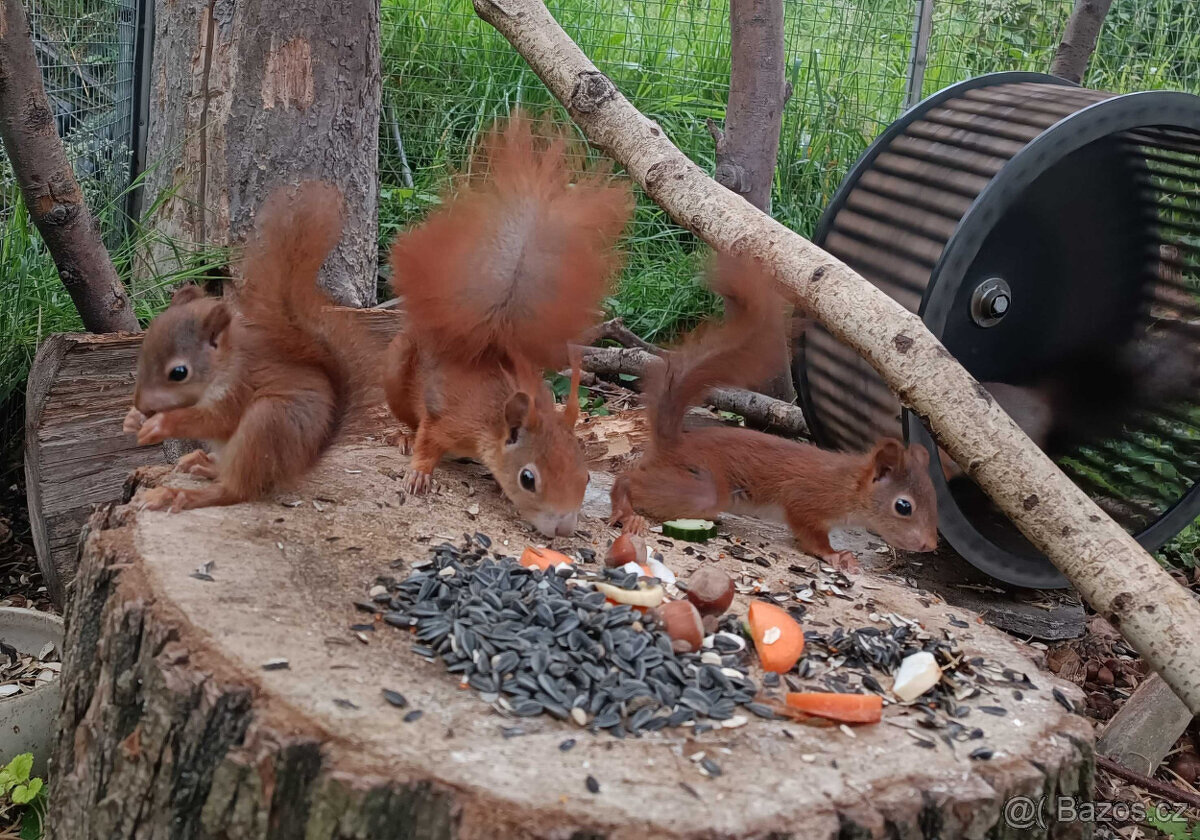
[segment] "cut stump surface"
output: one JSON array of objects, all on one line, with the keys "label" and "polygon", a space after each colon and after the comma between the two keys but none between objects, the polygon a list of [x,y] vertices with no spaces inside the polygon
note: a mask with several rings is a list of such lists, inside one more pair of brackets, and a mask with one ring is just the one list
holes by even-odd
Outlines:
[{"label": "cut stump surface", "polygon": [[[354,608],[380,574],[401,577],[435,544],[480,530],[508,555],[539,542],[515,517],[493,483],[477,465],[444,464],[435,496],[402,500],[400,479],[408,463],[394,448],[361,444],[335,450],[300,490],[268,502],[172,515],[118,507],[99,512],[90,523],[69,616],[60,734],[54,759],[50,831],[54,838],[279,837],[336,838],[812,838],[846,836],[1030,836],[1003,824],[1003,802],[1015,794],[1091,796],[1092,728],[1051,696],[1054,689],[1078,703],[1078,690],[1037,670],[1019,644],[967,614],[872,571],[884,555],[870,553],[846,598],[815,596],[804,627],[827,634],[837,627],[887,626],[888,613],[918,620],[936,638],[948,633],[965,654],[1029,676],[1035,688],[993,687],[968,700],[963,725],[983,729],[983,737],[949,746],[919,724],[926,715],[916,708],[888,705],[882,724],[847,731],[751,717],[747,725],[695,735],[689,726],[622,740],[547,717],[505,719],[442,667],[413,653],[410,633],[382,624],[358,637],[350,627],[372,619]],[[756,576],[775,593],[815,577],[816,562],[792,549],[783,530],[731,517],[724,525],[770,568],[718,554],[723,538],[700,549],[732,574]],[[614,534],[605,524],[610,476],[595,472],[578,535],[552,543],[560,551],[590,546],[601,556]],[[698,563],[695,556],[653,537],[651,541],[682,580]],[[720,776],[704,777],[694,756],[701,750],[721,768]],[[403,710],[386,703],[381,689],[400,691],[410,704]],[[739,594],[731,611],[744,616],[749,601]],[[211,582],[192,576],[210,561]],[[980,706],[1005,707],[1004,716],[980,712]],[[283,658],[289,666],[268,671],[263,664]],[[506,738],[501,729],[517,725],[525,734]],[[991,751],[991,760],[969,756],[981,746]],[[157,481],[164,467],[141,477]],[[788,571],[798,563],[813,574]]]}]

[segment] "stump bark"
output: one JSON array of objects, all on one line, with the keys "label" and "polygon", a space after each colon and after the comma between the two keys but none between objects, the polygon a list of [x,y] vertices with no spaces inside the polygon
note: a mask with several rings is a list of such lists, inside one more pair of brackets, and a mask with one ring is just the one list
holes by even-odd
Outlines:
[{"label": "stump bark", "polygon": [[377,162],[381,86],[379,4],[368,0],[306,0],[284,6],[265,0],[225,3],[214,0],[181,0],[156,7],[145,193],[150,201],[165,199],[150,223],[170,241],[155,246],[154,262],[169,262],[180,241],[213,246],[240,245],[253,228],[254,214],[273,188],[315,178],[331,182],[343,191],[347,212],[343,237],[323,268],[322,282],[340,304],[359,307],[375,304],[377,269]]},{"label": "stump bark", "polygon": [[[930,633],[951,633],[967,656],[978,656],[1033,679],[1018,702],[1008,690],[963,701],[970,709],[962,722],[985,732],[968,746],[918,745],[918,708],[889,707],[883,724],[857,729],[853,737],[839,730],[752,718],[745,726],[698,734],[679,728],[621,740],[549,718],[505,719],[442,668],[412,652],[410,635],[383,624],[366,633],[350,627],[371,618],[352,608],[379,574],[401,576],[438,541],[482,530],[500,551],[517,554],[530,538],[480,467],[456,463],[439,468],[440,493],[400,503],[401,477],[408,461],[393,447],[362,445],[335,450],[299,491],[260,503],[171,515],[113,506],[97,513],[89,524],[69,614],[60,729],[52,764],[50,838],[447,838],[499,840],[510,838],[767,838],[1032,836],[1003,823],[1003,802],[1014,794],[1089,797],[1091,781],[1091,727],[1053,699],[1055,687],[1078,702],[1078,690],[1038,671],[1016,642],[957,610],[952,625],[947,606],[868,572],[845,598],[818,599],[808,614],[809,627],[862,626],[872,612],[916,618]],[[790,548],[781,529],[731,517],[725,524],[740,541],[773,558],[769,568],[752,567],[772,587],[795,579],[788,566],[812,562]],[[603,548],[614,535],[604,524],[610,476],[595,472],[578,535],[554,542],[557,549]],[[683,576],[699,564],[694,553],[659,541],[666,563]],[[725,772],[705,778],[691,756],[703,749]],[[409,709],[388,706],[382,688],[403,692]],[[747,568],[728,555],[708,559],[735,574]],[[191,481],[144,470],[139,481]],[[980,704],[1009,706],[1006,717],[982,714]],[[978,744],[995,751],[990,761],[967,757]],[[209,581],[192,576],[198,565],[212,561]],[[868,571],[884,562],[874,552],[863,553]],[[501,728],[518,723],[525,733],[505,739]],[[265,662],[286,657],[287,669],[265,670]],[[748,602],[740,595],[732,608],[743,616]],[[1061,837],[1080,827],[1050,826]],[[600,783],[596,794],[584,783],[589,775]]]}]

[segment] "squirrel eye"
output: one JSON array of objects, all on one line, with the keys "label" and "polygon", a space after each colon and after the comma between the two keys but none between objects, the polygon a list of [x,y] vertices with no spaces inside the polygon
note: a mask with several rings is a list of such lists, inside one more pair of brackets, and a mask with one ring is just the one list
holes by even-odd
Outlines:
[{"label": "squirrel eye", "polygon": [[536,478],[532,470],[528,468],[523,468],[519,475],[519,481],[522,488],[529,492],[534,492],[536,488]]},{"label": "squirrel eye", "polygon": [[901,516],[907,517],[911,515],[913,510],[911,502],[904,498],[897,498],[894,504],[896,512]]},{"label": "squirrel eye", "polygon": [[188,368],[182,364],[171,369],[168,375],[169,380],[175,382],[180,382],[186,379],[188,375]]}]

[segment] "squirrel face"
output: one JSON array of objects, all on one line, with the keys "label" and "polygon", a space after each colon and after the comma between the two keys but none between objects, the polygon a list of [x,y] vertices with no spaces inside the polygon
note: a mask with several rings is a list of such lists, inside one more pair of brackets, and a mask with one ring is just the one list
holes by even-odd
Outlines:
[{"label": "squirrel face", "polygon": [[906,448],[899,440],[888,438],[879,442],[870,454],[870,463],[867,475],[866,504],[862,524],[896,548],[917,552],[933,551],[937,545],[937,518],[936,495],[929,474],[929,452],[917,443]]},{"label": "squirrel face", "polygon": [[571,535],[575,531],[589,476],[585,462],[573,429],[577,415],[577,406],[561,414],[555,410],[553,396],[544,386],[533,399],[526,391],[517,391],[510,396],[504,407],[504,422],[507,433],[502,452],[502,468],[492,471],[505,494],[516,506],[522,515],[547,537]]},{"label": "squirrel face", "polygon": [[232,320],[229,306],[217,299],[205,297],[198,286],[184,286],[176,292],[169,306],[149,326],[145,334],[139,356],[134,401],[135,407],[148,417],[156,413],[195,405],[204,397],[213,379],[216,367],[225,350],[223,339]]}]

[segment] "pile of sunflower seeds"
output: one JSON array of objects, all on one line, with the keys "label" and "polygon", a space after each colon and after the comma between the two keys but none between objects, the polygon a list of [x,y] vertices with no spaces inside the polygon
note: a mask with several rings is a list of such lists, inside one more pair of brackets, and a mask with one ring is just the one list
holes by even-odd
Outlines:
[{"label": "pile of sunflower seeds", "polygon": [[51,682],[59,678],[61,666],[58,650],[53,643],[47,643],[37,656],[23,654],[0,639],[0,699],[29,692],[41,685]]},{"label": "pile of sunflower seeds", "polygon": [[544,572],[520,566],[515,558],[488,552],[492,541],[479,533],[461,547],[443,542],[403,580],[380,578],[371,589],[370,600],[356,604],[361,610],[381,612],[383,621],[398,628],[415,630],[414,652],[430,661],[439,661],[500,713],[520,718],[546,714],[621,737],[688,724],[701,732],[720,727],[732,728],[747,723],[738,706],[762,717],[774,718],[772,709],[755,701],[759,689],[744,667],[747,645],[738,634],[722,631],[706,639],[706,649],[697,653],[675,654],[669,636],[649,618],[624,605],[612,606],[587,581],[601,579],[632,590],[639,584],[637,575],[614,570],[591,574],[569,567]]}]

